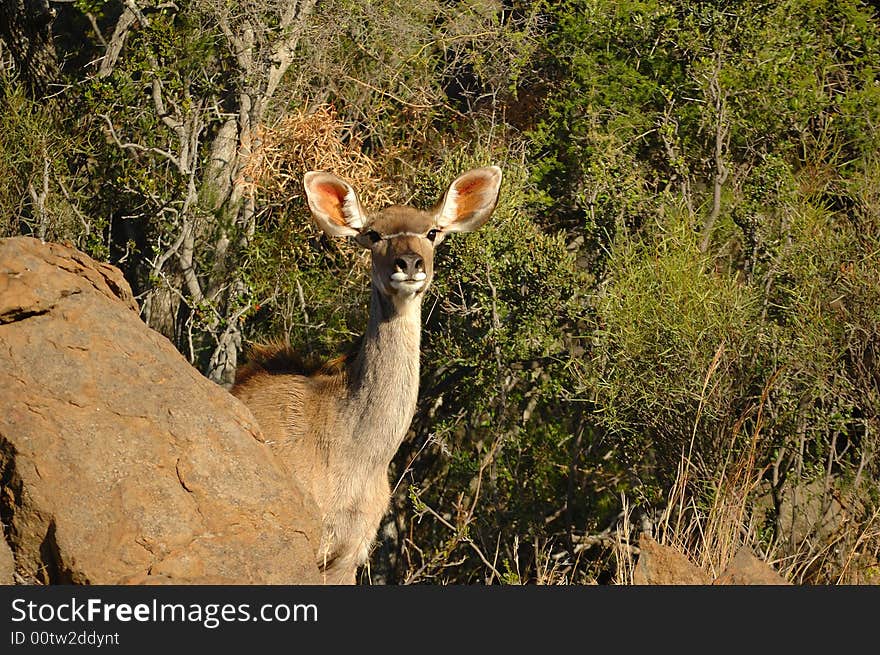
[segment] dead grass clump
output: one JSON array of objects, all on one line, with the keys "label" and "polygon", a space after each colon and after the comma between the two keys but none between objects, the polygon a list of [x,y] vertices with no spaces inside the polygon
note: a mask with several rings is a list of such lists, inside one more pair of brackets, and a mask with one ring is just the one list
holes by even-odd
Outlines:
[{"label": "dead grass clump", "polygon": [[362,143],[356,134],[345,126],[332,106],[321,105],[310,111],[301,109],[280,119],[272,126],[260,125],[255,129],[253,151],[242,172],[242,176],[251,190],[286,201],[302,195],[301,181],[304,173],[310,170],[321,170],[331,172],[345,179],[356,188],[362,202],[368,207],[379,207],[393,203],[393,188],[383,180],[376,163],[362,151]]},{"label": "dead grass clump", "polygon": [[[765,479],[766,467],[759,467],[757,462],[768,459],[760,453],[765,425],[764,413],[771,390],[778,376],[774,373],[765,387],[755,412],[756,417],[744,449],[736,448],[745,420],[744,415],[733,428],[725,461],[717,468],[709,468],[693,451],[693,438],[690,448],[682,453],[677,477],[658,520],[647,527],[657,542],[677,551],[713,578],[717,578],[743,545],[747,545],[783,577],[794,584],[860,584],[880,580],[880,509],[859,499],[871,493],[855,484],[846,482],[830,470],[816,480],[793,480],[773,502]],[[637,533],[627,498],[623,497],[623,515],[615,530],[616,584],[632,584]],[[704,394],[714,373],[720,353],[720,348],[703,383]],[[768,515],[775,518],[774,526],[768,525]],[[694,439],[699,426],[694,423]]]},{"label": "dead grass clump", "polygon": [[[779,525],[768,535],[766,522],[770,499],[760,470],[754,468],[754,438],[749,452],[743,457],[732,460],[708,483],[706,471],[689,457],[683,455],[680,471],[661,516],[648,529],[657,542],[680,553],[714,579],[727,567],[741,546],[747,546],[792,584],[877,584],[880,576],[880,510],[858,502],[859,493],[831,477],[808,484],[800,484],[786,494],[782,505],[793,504],[789,511],[797,514],[794,526]],[[615,584],[632,584],[638,532],[628,501],[623,497],[623,515],[614,532]],[[825,493],[807,493],[813,488],[825,489]]]}]

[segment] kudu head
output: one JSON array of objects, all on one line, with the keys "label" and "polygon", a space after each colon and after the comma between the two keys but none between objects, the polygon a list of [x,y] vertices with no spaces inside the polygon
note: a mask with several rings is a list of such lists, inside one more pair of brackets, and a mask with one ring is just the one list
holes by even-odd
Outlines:
[{"label": "kudu head", "polygon": [[304,177],[304,185],[309,206],[316,223],[327,235],[352,237],[372,253],[372,281],[377,290],[396,305],[421,296],[432,282],[434,250],[450,232],[468,232],[476,230],[487,221],[496,205],[502,175],[500,167],[490,166],[469,171],[457,178],[432,210],[424,211],[407,206],[393,205],[371,215],[365,214],[354,188],[333,174],[322,172],[307,172]]}]

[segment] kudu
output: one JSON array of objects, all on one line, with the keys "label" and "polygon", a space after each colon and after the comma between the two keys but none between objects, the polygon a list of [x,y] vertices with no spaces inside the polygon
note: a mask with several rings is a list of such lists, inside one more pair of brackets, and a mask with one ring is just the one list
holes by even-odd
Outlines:
[{"label": "kudu", "polygon": [[250,408],[268,441],[274,443],[280,457],[317,506],[323,523],[317,561],[327,584],[354,583],[357,568],[364,564],[390,499],[388,465],[406,435],[414,414],[418,395],[422,299],[434,276],[434,251],[448,233],[474,231],[486,222],[495,207],[502,175],[497,166],[474,169],[456,178],[433,210],[423,211],[407,206],[394,205],[370,215],[364,213],[356,192],[348,183],[326,172],[308,172],[304,178],[305,193],[315,222],[327,235],[350,237],[372,253],[370,320],[357,352],[313,370],[290,365],[290,352],[276,346],[253,348],[250,362],[238,370],[232,392]]}]

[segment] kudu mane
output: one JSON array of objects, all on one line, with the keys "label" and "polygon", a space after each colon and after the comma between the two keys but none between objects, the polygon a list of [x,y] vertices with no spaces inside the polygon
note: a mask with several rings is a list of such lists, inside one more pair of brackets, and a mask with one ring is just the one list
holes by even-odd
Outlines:
[{"label": "kudu mane", "polygon": [[297,375],[308,377],[319,375],[336,376],[344,373],[347,364],[355,358],[360,348],[362,338],[358,338],[344,353],[328,359],[317,354],[305,354],[296,350],[288,343],[281,340],[249,344],[246,350],[246,362],[236,369],[235,384],[239,385],[259,375]]}]

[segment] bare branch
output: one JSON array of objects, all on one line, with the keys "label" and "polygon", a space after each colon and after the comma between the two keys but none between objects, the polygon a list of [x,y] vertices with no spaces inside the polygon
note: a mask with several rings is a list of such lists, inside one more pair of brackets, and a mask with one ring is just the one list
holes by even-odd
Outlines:
[{"label": "bare branch", "polygon": [[97,22],[95,15],[91,12],[85,12],[85,15],[91,26],[99,43],[106,49],[109,45],[107,41],[104,37]]},{"label": "bare branch", "polygon": [[316,0],[306,0],[301,3],[289,3],[282,17],[281,24],[282,30],[288,31],[288,35],[275,47],[271,59],[275,64],[270,68],[262,102],[266,102],[273,97],[282,78],[293,60],[293,55],[305,26],[305,22],[316,4]]},{"label": "bare branch", "polygon": [[35,212],[39,220],[38,236],[43,242],[46,237],[48,226],[48,216],[46,208],[46,203],[49,193],[49,178],[50,164],[48,156],[44,154],[44,162],[42,184],[41,190],[38,192],[34,186],[32,181],[28,183],[28,189],[31,196]]},{"label": "bare branch", "polygon": [[172,256],[176,255],[183,241],[184,235],[182,231],[181,231],[174,243],[160,256],[156,258],[152,265],[151,276],[159,276],[165,264]]},{"label": "bare branch", "polygon": [[140,23],[141,25],[145,27],[149,26],[149,21],[138,6],[133,0],[125,0],[124,3],[126,9],[132,13]]},{"label": "bare branch", "polygon": [[82,223],[87,237],[91,231],[91,219],[82,212],[77,205],[65,185],[61,176],[56,176],[55,180],[72,209]]},{"label": "bare branch", "polygon": [[122,142],[117,134],[110,118],[107,114],[99,114],[100,117],[104,119],[108,126],[111,137],[117,145],[122,149],[157,154],[167,159],[179,168],[180,164],[178,158],[168,151],[153,147],[144,146],[140,144],[128,142]]},{"label": "bare branch", "polygon": [[468,524],[464,524],[460,529],[445,519],[439,513],[423,502],[419,504],[424,510],[453,532],[455,541],[465,543],[474,551],[484,564],[493,574],[499,578],[503,577],[501,574],[472,539],[466,535],[464,531]]},{"label": "bare branch", "polygon": [[704,226],[699,247],[701,253],[707,252],[711,239],[712,230],[721,210],[721,202],[722,188],[728,177],[729,169],[725,162],[725,154],[729,146],[730,126],[728,121],[727,104],[727,92],[722,89],[719,77],[721,63],[720,57],[710,82],[710,91],[715,102],[715,115],[716,119],[715,134],[715,161],[716,169],[713,187],[713,204],[711,212]]},{"label": "bare branch", "polygon": [[[127,36],[130,30],[134,27],[138,20],[137,13],[127,5],[121,14],[117,22],[108,44],[97,75],[99,77],[105,77],[111,74],[121,53]],[[96,33],[100,35],[100,31],[97,25],[93,24]]]},{"label": "bare branch", "polygon": [[195,229],[191,220],[184,219],[183,225],[181,229],[181,233],[182,237],[181,246],[178,252],[178,259],[187,289],[190,295],[197,304],[204,300],[204,295],[197,277],[194,264],[195,236]]},{"label": "bare branch", "polygon": [[430,109],[435,105],[427,104],[416,104],[407,101],[394,94],[374,86],[368,83],[345,74],[344,73],[341,77],[389,98],[405,106],[417,109]]},{"label": "bare branch", "polygon": [[[171,117],[166,107],[162,92],[161,83],[158,77],[154,77],[152,81],[151,89],[151,95],[157,115],[166,126],[177,134],[179,138],[183,138],[183,121],[178,118],[177,120]],[[158,63],[155,59],[151,57],[150,62],[155,71],[159,69]]]}]

